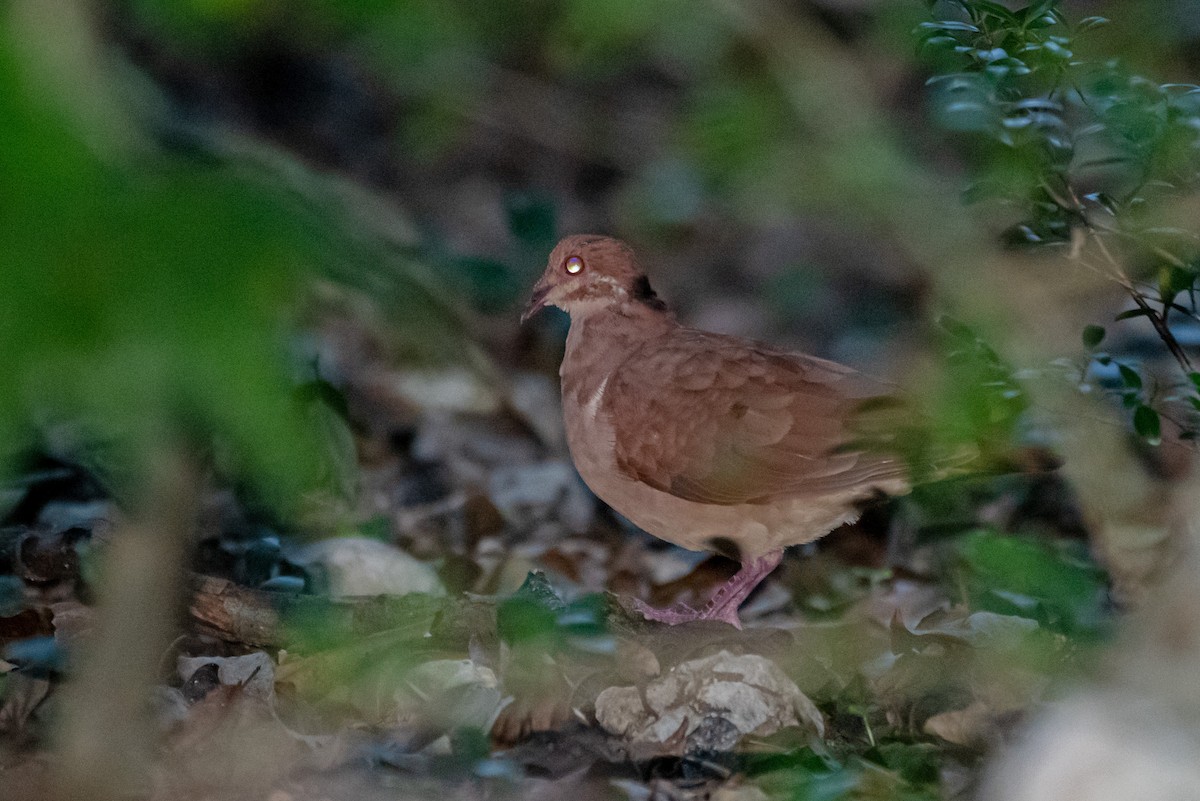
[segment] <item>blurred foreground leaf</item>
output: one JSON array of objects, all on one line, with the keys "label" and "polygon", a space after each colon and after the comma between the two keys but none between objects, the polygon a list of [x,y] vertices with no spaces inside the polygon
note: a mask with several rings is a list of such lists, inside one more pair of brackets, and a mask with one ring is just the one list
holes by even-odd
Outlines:
[{"label": "blurred foreground leaf", "polygon": [[[0,253],[5,279],[0,298],[0,455],[20,445],[32,425],[71,423],[81,441],[115,441],[114,461],[144,473],[143,455],[167,441],[203,443],[217,433],[234,470],[256,477],[276,502],[292,499],[319,476],[318,447],[291,397],[283,360],[286,311],[298,295],[299,281],[318,258],[309,226],[277,191],[221,168],[169,159],[139,143],[134,122],[112,108],[104,123],[124,136],[99,137],[97,122],[51,90],[57,81],[77,79],[80,92],[99,85],[117,93],[104,70],[86,60],[92,44],[82,32],[52,29],[49,12],[27,11],[0,32],[0,179],[6,188],[0,204]],[[97,72],[79,76],[70,70],[86,68]],[[72,60],[72,47],[85,54]]]},{"label": "blurred foreground leaf", "polygon": [[1057,546],[982,530],[962,538],[956,547],[963,566],[965,582],[974,608],[1034,619],[1051,630],[1075,637],[1101,634],[1107,621],[1106,606],[1107,598],[1104,574],[1080,548],[1073,549],[1068,545]]},{"label": "blurred foreground leaf", "polygon": [[921,746],[894,744],[871,749],[866,758],[852,757],[843,763],[829,755],[819,754],[810,748],[802,748],[787,754],[751,760],[748,771],[770,798],[792,801],[839,801],[843,799],[907,799],[911,801],[921,801],[939,798],[936,769],[928,749]]},{"label": "blurred foreground leaf", "polygon": [[607,604],[603,595],[595,594],[584,596],[568,604],[561,599],[541,572],[531,572],[516,593],[497,607],[498,629],[500,636],[511,644],[532,644],[552,652],[568,646],[583,651],[609,653],[616,646],[608,634],[605,618]]}]

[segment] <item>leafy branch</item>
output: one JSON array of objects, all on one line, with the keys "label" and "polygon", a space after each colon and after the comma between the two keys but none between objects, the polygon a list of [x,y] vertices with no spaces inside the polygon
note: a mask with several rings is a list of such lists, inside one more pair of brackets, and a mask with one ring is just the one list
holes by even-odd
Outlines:
[{"label": "leafy branch", "polygon": [[[1157,83],[1129,71],[1116,59],[1088,60],[1075,55],[1083,36],[1110,21],[1091,16],[1072,24],[1054,0],[1039,0],[1014,11],[990,0],[944,0],[930,4],[934,19],[919,25],[920,52],[935,74],[928,80],[936,118],[944,127],[963,136],[976,178],[966,191],[969,200],[997,202],[1018,217],[1001,235],[1013,247],[1065,248],[1070,261],[1117,285],[1134,304],[1113,322],[1144,318],[1185,380],[1171,381],[1183,394],[1155,392],[1157,384],[1143,366],[1116,362],[1107,353],[1093,352],[1089,360],[1102,369],[1118,364],[1119,395],[1132,410],[1133,429],[1152,444],[1161,438],[1161,419],[1172,401],[1185,399],[1190,407],[1180,438],[1194,439],[1200,407],[1200,377],[1171,320],[1200,322],[1195,299],[1200,271],[1200,235],[1162,221],[1200,186],[1200,85]],[[1087,326],[1083,343],[1091,350],[1105,337],[1103,326]]]}]

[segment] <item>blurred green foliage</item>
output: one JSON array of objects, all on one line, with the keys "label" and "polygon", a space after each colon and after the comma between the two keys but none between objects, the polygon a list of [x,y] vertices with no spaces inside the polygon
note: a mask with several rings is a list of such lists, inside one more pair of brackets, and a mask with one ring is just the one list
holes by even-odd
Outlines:
[{"label": "blurred green foliage", "polygon": [[6,617],[18,613],[23,607],[23,583],[17,576],[0,576],[0,617]]},{"label": "blurred green foliage", "polygon": [[842,799],[856,799],[862,801],[901,799],[908,801],[932,801],[941,797],[937,762],[931,748],[917,744],[894,742],[870,748],[865,754],[841,759],[804,747],[783,755],[777,755],[750,761],[748,771],[770,798],[791,801],[838,801]]},{"label": "blurred green foliage", "polygon": [[611,653],[615,647],[613,639],[608,635],[606,621],[607,603],[603,594],[588,594],[570,603],[564,602],[548,581],[543,572],[530,572],[518,591],[497,606],[497,627],[500,638],[514,646],[527,647],[532,646],[543,653],[552,653],[567,648],[593,653]]},{"label": "blurred green foliage", "polygon": [[982,173],[969,191],[973,198],[997,197],[1021,209],[1025,217],[1011,232],[1014,241],[1039,242],[1068,239],[1073,226],[1089,223],[1088,213],[1099,209],[1123,223],[1126,212],[1149,216],[1144,206],[1164,198],[1163,190],[1179,191],[1194,187],[1198,160],[1194,133],[1200,120],[1200,92],[1196,86],[1156,83],[1130,72],[1118,59],[1082,60],[1075,55],[1075,41],[1109,20],[1092,16],[1073,23],[1058,7],[1058,0],[1041,0],[1014,11],[992,1],[935,3],[936,21],[921,23],[921,51],[936,74],[930,82],[936,116],[947,129],[975,134],[976,159]]},{"label": "blurred green foliage", "polygon": [[[108,120],[90,117],[69,105],[74,98],[49,91],[57,80],[79,80],[78,92],[111,89],[102,70],[85,76],[69,73],[72,48],[88,53],[91,42],[73,39],[70,27],[58,32],[37,18],[4,26],[0,35],[0,176],[5,189],[0,205],[0,258],[4,263],[4,291],[0,293],[0,366],[0,448],[10,451],[30,440],[29,424],[79,426],[80,441],[119,439],[120,463],[135,471],[149,469],[146,454],[219,432],[237,471],[268,479],[261,484],[283,501],[314,482],[319,472],[318,449],[291,398],[283,357],[287,304],[298,297],[300,278],[315,264],[316,249],[305,222],[277,191],[215,167],[183,162],[155,153],[120,108],[107,108]],[[103,124],[118,137],[99,136]]]},{"label": "blurred green foliage", "polygon": [[939,320],[944,367],[940,378],[944,385],[937,397],[939,403],[933,414],[937,430],[931,441],[942,439],[952,443],[972,442],[978,447],[984,459],[982,465],[1002,463],[1011,444],[1021,436],[1020,427],[1031,404],[1027,391],[1014,376],[1015,369],[971,327],[949,316],[944,316]]},{"label": "blurred green foliage", "polygon": [[953,546],[960,564],[958,576],[967,592],[970,608],[1027,618],[1036,621],[1047,630],[1086,640],[1106,632],[1110,622],[1106,575],[1093,562],[1082,543],[1055,544],[999,534],[993,531],[980,530],[957,539]]},{"label": "blurred green foliage", "polygon": [[[1200,85],[1151,81],[1111,55],[1079,56],[1094,32],[1110,24],[1103,16],[1072,19],[1055,0],[1040,0],[1014,9],[989,0],[939,0],[930,4],[934,19],[919,24],[920,53],[934,74],[929,81],[935,119],[967,141],[973,174],[967,198],[1001,204],[1016,218],[1004,235],[1011,244],[1048,247],[1069,244],[1071,260],[1122,287],[1136,306],[1115,318],[1149,321],[1162,342],[1164,355],[1175,360],[1182,375],[1159,382],[1151,369],[1137,362],[1116,363],[1108,353],[1093,354],[1100,368],[1118,367],[1119,378],[1114,393],[1130,411],[1132,429],[1148,444],[1160,444],[1164,413],[1178,421],[1181,439],[1195,439],[1200,399],[1187,379],[1195,371],[1171,324],[1172,318],[1196,318],[1195,290],[1200,273],[1200,236],[1178,207],[1200,187]],[[1103,337],[1103,329],[1093,324],[1084,330],[1084,346],[1094,349]]]},{"label": "blurred green foliage", "polygon": [[[0,366],[6,378],[0,393],[0,463],[25,449],[64,448],[99,472],[111,490],[128,500],[160,450],[184,448],[231,479],[246,482],[277,511],[295,512],[304,493],[319,487],[345,499],[355,491],[357,466],[343,414],[298,384],[321,375],[295,334],[314,276],[326,275],[371,292],[391,316],[402,358],[463,359],[464,339],[444,285],[424,275],[431,253],[394,245],[395,230],[373,230],[364,222],[373,202],[334,180],[313,175],[281,152],[243,144],[227,150],[172,115],[156,88],[136,80],[99,39],[101,26],[85,4],[67,3],[62,14],[30,2],[18,5],[0,28],[0,176],[7,190],[0,204],[0,251],[7,279],[0,297]],[[266,9],[254,3],[147,4],[144,20],[197,47],[233,47],[227,26]],[[463,294],[487,303],[510,302],[520,289],[506,266],[472,272],[465,261]]]}]

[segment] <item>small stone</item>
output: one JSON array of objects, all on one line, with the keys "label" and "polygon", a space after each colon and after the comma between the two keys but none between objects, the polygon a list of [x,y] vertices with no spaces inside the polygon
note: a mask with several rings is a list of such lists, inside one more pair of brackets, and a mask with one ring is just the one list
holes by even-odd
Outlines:
[{"label": "small stone", "polygon": [[492,414],[500,408],[500,399],[493,388],[487,385],[479,375],[464,368],[450,368],[434,370],[412,370],[396,374],[392,385],[397,394],[419,408],[444,410],[459,413]]},{"label": "small stone", "polygon": [[688,738],[698,737],[691,745],[709,750],[730,750],[746,733],[764,737],[790,726],[806,726],[823,735],[824,725],[819,711],[775,663],[759,655],[734,655],[726,650],[713,655],[680,664],[664,675],[648,683],[642,691],[637,687],[611,687],[602,692],[596,702],[596,718],[605,730],[632,742],[664,744],[681,729]]},{"label": "small stone", "polygon": [[322,569],[328,578],[329,594],[334,597],[389,595],[404,595],[412,593],[425,593],[438,596],[445,595],[445,589],[433,567],[416,559],[392,545],[363,537],[346,537],[326,540],[308,545],[292,557],[295,562],[310,569],[316,567]]}]

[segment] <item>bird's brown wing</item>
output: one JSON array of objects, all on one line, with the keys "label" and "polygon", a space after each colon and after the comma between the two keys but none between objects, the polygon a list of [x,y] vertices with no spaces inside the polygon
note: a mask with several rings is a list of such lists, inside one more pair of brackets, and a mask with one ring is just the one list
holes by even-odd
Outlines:
[{"label": "bird's brown wing", "polygon": [[908,471],[902,457],[860,446],[858,420],[888,405],[885,387],[846,367],[828,361],[777,351],[746,341],[681,328],[667,342],[658,342],[631,357],[614,375],[605,394],[604,409],[614,422],[616,466],[628,476],[686,500],[723,505],[769,503],[782,498],[805,498],[860,491],[866,496],[878,485],[902,486]]}]

